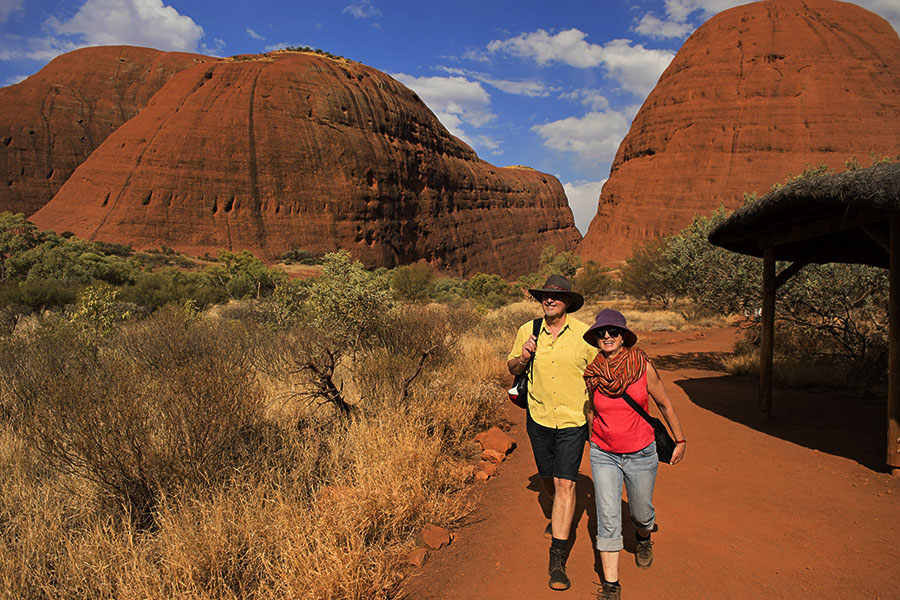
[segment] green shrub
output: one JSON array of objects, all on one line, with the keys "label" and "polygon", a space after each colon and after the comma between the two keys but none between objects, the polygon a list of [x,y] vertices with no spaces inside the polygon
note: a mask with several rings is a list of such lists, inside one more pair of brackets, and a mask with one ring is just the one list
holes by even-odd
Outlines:
[{"label": "green shrub", "polygon": [[431,299],[434,292],[434,278],[431,268],[424,264],[417,263],[398,267],[390,275],[391,289],[395,297],[401,300],[420,302]]},{"label": "green shrub", "polygon": [[123,301],[130,302],[143,306],[153,311],[168,304],[182,304],[187,300],[194,302],[198,308],[203,308],[226,301],[229,297],[227,292],[222,286],[214,285],[204,273],[184,272],[169,266],[155,271],[142,271],[136,275],[134,283],[121,288],[120,297]]},{"label": "green shrub", "polygon": [[237,299],[251,297],[259,298],[269,294],[273,291],[278,283],[286,279],[286,275],[280,270],[268,267],[250,252],[246,250],[236,253],[224,250],[219,250],[218,257],[222,264],[208,267],[206,273],[211,281],[225,290],[231,298]]},{"label": "green shrub", "polygon": [[0,284],[0,305],[22,307],[26,308],[30,312],[40,312],[55,307],[62,307],[74,302],[77,295],[77,285],[54,280],[40,279],[36,278],[18,282],[10,281]]},{"label": "green shrub", "polygon": [[608,273],[612,270],[608,267],[604,267],[593,261],[588,261],[578,272],[575,277],[573,284],[573,289],[581,294],[587,299],[595,298],[608,294],[612,287],[612,279]]},{"label": "green shrub", "polygon": [[322,263],[322,257],[310,251],[301,249],[295,249],[283,253],[280,257],[280,260],[285,264],[290,264],[317,265]]},{"label": "green shrub", "polygon": [[497,308],[506,304],[510,301],[509,286],[499,275],[493,274],[476,273],[468,280],[466,288],[466,296],[474,301],[480,306],[487,308]]},{"label": "green shrub", "polygon": [[571,280],[574,279],[578,270],[582,265],[582,259],[572,252],[557,252],[555,248],[551,246],[545,246],[541,253],[540,260],[540,272],[544,280],[552,274],[561,274]]},{"label": "green shrub", "polygon": [[451,277],[436,277],[433,282],[433,290],[434,298],[437,302],[446,303],[452,303],[464,298],[466,293],[466,282],[460,279]]},{"label": "green shrub", "polygon": [[664,265],[663,249],[665,240],[648,240],[633,247],[631,255],[620,268],[620,284],[622,291],[635,298],[640,298],[646,301],[648,305],[655,301],[659,302],[663,308],[667,307],[674,294],[663,275]]}]

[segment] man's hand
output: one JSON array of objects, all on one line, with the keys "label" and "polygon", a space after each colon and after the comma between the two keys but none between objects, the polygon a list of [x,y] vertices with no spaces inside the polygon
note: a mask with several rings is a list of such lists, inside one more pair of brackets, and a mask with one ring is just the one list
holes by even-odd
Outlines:
[{"label": "man's hand", "polygon": [[522,352],[520,357],[520,361],[524,364],[528,362],[532,357],[536,349],[536,337],[533,335],[531,335],[522,346]]}]

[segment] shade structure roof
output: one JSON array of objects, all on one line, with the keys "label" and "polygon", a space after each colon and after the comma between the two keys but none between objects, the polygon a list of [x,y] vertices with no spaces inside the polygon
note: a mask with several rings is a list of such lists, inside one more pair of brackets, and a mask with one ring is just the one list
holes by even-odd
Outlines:
[{"label": "shade structure roof", "polygon": [[709,241],[715,245],[743,254],[762,257],[766,248],[774,248],[776,259],[786,261],[858,263],[889,269],[890,215],[900,213],[900,163],[891,163],[843,173],[810,177],[793,182],[737,210],[709,234]]}]

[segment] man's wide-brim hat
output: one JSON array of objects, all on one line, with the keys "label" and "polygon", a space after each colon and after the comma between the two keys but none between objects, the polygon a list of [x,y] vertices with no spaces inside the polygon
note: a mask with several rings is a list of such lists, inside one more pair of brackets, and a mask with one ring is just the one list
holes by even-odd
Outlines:
[{"label": "man's wide-brim hat", "polygon": [[544,294],[555,294],[564,296],[568,299],[567,313],[571,313],[580,309],[584,303],[584,299],[582,295],[572,290],[571,282],[565,277],[558,274],[554,274],[549,277],[541,288],[528,290],[531,295],[539,302],[541,302]]},{"label": "man's wide-brim hat", "polygon": [[583,339],[589,344],[595,347],[599,347],[598,335],[597,330],[603,327],[613,326],[622,330],[624,347],[632,347],[637,342],[637,335],[627,327],[624,315],[618,311],[611,309],[604,309],[598,314],[595,323],[583,334]]}]

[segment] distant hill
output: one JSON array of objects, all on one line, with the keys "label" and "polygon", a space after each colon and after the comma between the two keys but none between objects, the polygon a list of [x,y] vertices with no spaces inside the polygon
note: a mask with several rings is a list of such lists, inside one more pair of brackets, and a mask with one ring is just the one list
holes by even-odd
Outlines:
[{"label": "distant hill", "polygon": [[108,135],[141,110],[152,96],[176,73],[198,64],[214,62],[218,59],[198,55],[127,46],[110,46],[77,50],[57,57],[37,73],[18,84],[0,89],[0,183],[0,209],[30,215],[50,200],[72,173]]},{"label": "distant hill", "polygon": [[[84,239],[133,244],[136,248],[169,247],[192,254],[215,253],[216,249],[249,250],[270,261],[295,248],[318,252],[346,249],[368,266],[390,266],[424,260],[438,268],[464,276],[480,271],[512,277],[536,269],[541,248],[548,245],[572,251],[580,239],[561,184],[552,176],[528,168],[496,167],[478,158],[472,149],[450,134],[412,91],[383,73],[359,63],[308,52],[281,52],[224,59],[204,59],[172,76],[149,100],[122,113],[133,117],[107,136],[68,178],[51,199],[30,217],[41,228],[73,232]],[[100,48],[78,51],[78,61],[109,71],[122,62],[117,50]],[[27,100],[34,105],[47,105],[53,91]],[[49,153],[35,148],[32,158],[39,163]],[[20,85],[32,85],[30,79],[53,80],[41,72]],[[40,204],[53,189],[28,201]],[[114,107],[120,96],[106,94]]]},{"label": "distant hill", "polygon": [[686,41],[641,108],[619,149],[599,199],[598,210],[577,253],[612,265],[628,257],[634,244],[674,233],[688,226],[695,214],[708,214],[721,204],[731,209],[741,205],[744,192],[763,194],[790,174],[800,174],[807,163],[816,166],[823,163],[840,170],[852,155],[868,167],[871,154],[897,156],[900,151],[900,38],[886,20],[854,4],[825,0],[770,0],[736,7],[712,17]]}]

